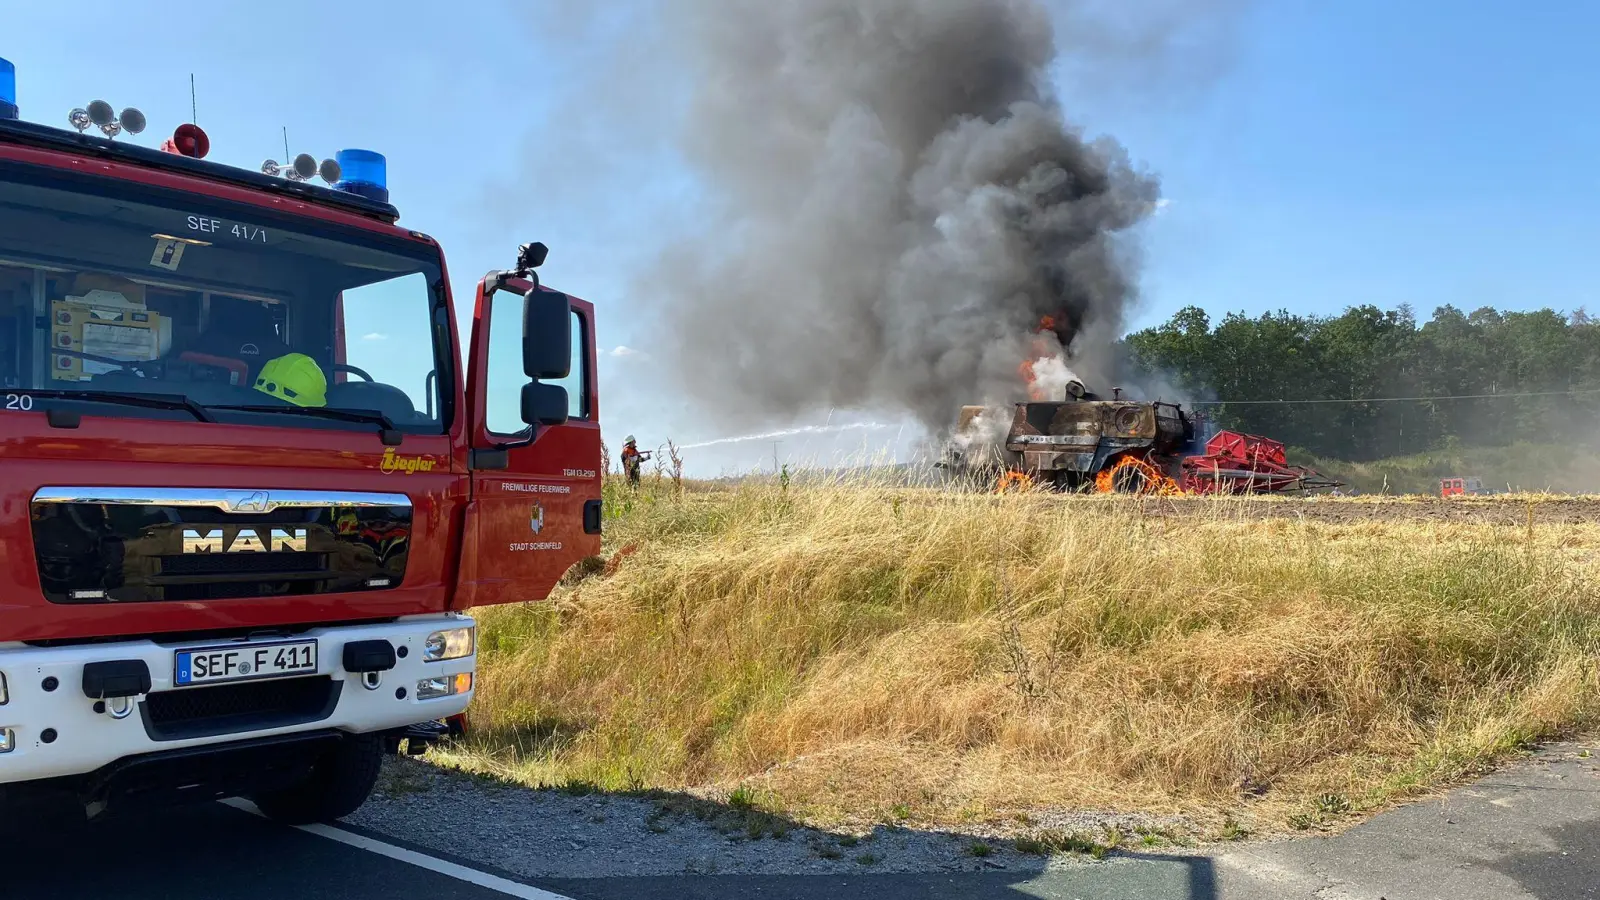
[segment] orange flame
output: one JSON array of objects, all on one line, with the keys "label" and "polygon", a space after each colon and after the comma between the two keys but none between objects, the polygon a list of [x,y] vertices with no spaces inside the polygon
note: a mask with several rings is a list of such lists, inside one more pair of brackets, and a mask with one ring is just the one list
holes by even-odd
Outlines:
[{"label": "orange flame", "polygon": [[[1046,342],[1036,337],[1031,343],[1029,358],[1024,360],[1019,366],[1018,372],[1027,390],[1029,400],[1035,402],[1056,399],[1046,396],[1036,384],[1036,378],[1033,367],[1035,361],[1046,356],[1050,351]],[[1053,316],[1045,315],[1040,320],[1034,332],[1035,336],[1056,332],[1056,321]]]},{"label": "orange flame", "polygon": [[1000,477],[995,490],[996,493],[1005,493],[1012,490],[1023,492],[1030,490],[1033,486],[1033,480],[1027,473],[1015,470],[1007,470]]},{"label": "orange flame", "polygon": [[1096,477],[1096,492],[1101,493],[1116,493],[1120,487],[1123,492],[1145,495],[1174,496],[1183,494],[1176,481],[1165,475],[1159,467],[1144,458],[1132,455],[1122,457],[1112,466],[1101,471]]},{"label": "orange flame", "polygon": [[1033,361],[1025,360],[1019,365],[1018,372],[1027,389],[1027,393],[1029,401],[1040,401],[1046,398],[1041,396],[1042,392],[1036,385],[1036,377],[1033,371]]}]

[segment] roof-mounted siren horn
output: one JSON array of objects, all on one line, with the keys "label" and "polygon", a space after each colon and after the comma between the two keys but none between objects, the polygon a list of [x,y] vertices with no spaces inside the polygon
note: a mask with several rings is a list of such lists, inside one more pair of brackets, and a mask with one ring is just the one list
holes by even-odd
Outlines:
[{"label": "roof-mounted siren horn", "polygon": [[124,108],[119,115],[109,103],[103,100],[95,100],[88,104],[86,108],[75,108],[68,113],[68,122],[81,134],[92,125],[97,127],[109,139],[113,139],[123,132],[136,136],[146,128],[147,119],[141,111],[133,107]]},{"label": "roof-mounted siren horn", "polygon": [[350,148],[337,152],[335,159],[339,180],[332,185],[334,189],[354,194],[382,203],[389,203],[389,193],[387,187],[386,160],[383,155],[372,151]]},{"label": "roof-mounted siren horn", "polygon": [[16,90],[15,71],[14,65],[4,58],[0,58],[0,119],[17,119],[19,115]]},{"label": "roof-mounted siren horn", "polygon": [[102,100],[96,100],[89,103],[88,110],[92,123],[97,126],[108,139],[113,139],[122,132],[122,127],[116,116],[114,108],[107,102]]},{"label": "roof-mounted siren horn", "polygon": [[141,133],[145,130],[147,123],[145,115],[135,107],[127,107],[120,113],[118,119],[123,129],[131,135],[136,135]]},{"label": "roof-mounted siren horn", "polygon": [[319,164],[313,156],[303,153],[296,156],[289,164],[280,166],[275,160],[269,159],[264,161],[261,166],[261,172],[270,177],[281,176],[293,182],[303,182],[319,176],[331,186],[340,178],[340,165],[332,159],[325,159]]},{"label": "roof-mounted siren horn", "polygon": [[163,143],[161,148],[163,151],[197,159],[203,159],[209,152],[209,139],[205,132],[196,125],[186,122],[175,129],[173,136]]}]

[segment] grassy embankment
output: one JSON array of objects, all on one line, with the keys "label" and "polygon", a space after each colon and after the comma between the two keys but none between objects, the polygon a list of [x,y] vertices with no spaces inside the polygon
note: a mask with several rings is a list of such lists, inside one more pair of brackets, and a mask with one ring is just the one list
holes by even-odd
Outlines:
[{"label": "grassy embankment", "polygon": [[1212,501],[1197,515],[1159,517],[1160,502],[1110,498],[1006,497],[850,486],[672,492],[669,481],[630,499],[611,485],[605,568],[574,579],[547,602],[482,611],[482,667],[471,741],[445,754],[448,763],[540,785],[590,784],[609,789],[743,786],[793,814],[821,821],[857,818],[952,822],[1047,806],[1184,813],[1215,824],[1232,817],[1261,828],[1326,824],[1461,777],[1535,739],[1593,726],[1600,718],[1595,659],[1600,647],[1600,527],[1583,522],[1526,529],[1388,522],[1247,521],[1230,500]]}]

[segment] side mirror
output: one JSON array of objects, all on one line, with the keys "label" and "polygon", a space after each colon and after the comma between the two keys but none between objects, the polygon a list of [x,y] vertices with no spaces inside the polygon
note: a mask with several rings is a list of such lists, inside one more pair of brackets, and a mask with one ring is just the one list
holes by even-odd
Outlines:
[{"label": "side mirror", "polygon": [[569,375],[572,355],[570,318],[571,310],[569,298],[565,294],[535,289],[524,297],[523,356],[525,376],[536,381],[546,379],[563,379]]},{"label": "side mirror", "polygon": [[523,386],[521,393],[521,412],[523,421],[530,426],[555,426],[564,424],[568,421],[569,397],[564,386],[533,382]]}]

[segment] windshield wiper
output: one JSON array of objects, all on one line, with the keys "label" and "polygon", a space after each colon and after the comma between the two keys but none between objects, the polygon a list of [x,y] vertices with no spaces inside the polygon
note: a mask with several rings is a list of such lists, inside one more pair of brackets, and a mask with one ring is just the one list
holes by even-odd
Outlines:
[{"label": "windshield wiper", "polygon": [[387,415],[377,411],[363,411],[321,407],[278,406],[272,405],[209,405],[206,409],[258,413],[296,414],[335,420],[374,424],[379,426],[380,439],[385,446],[400,446],[403,436],[394,423]]},{"label": "windshield wiper", "polygon": [[[78,400],[139,407],[188,411],[197,421],[211,423],[215,421],[200,404],[182,394],[102,391],[97,390],[23,389],[17,392],[34,398]],[[73,424],[65,427],[77,427]]]}]

